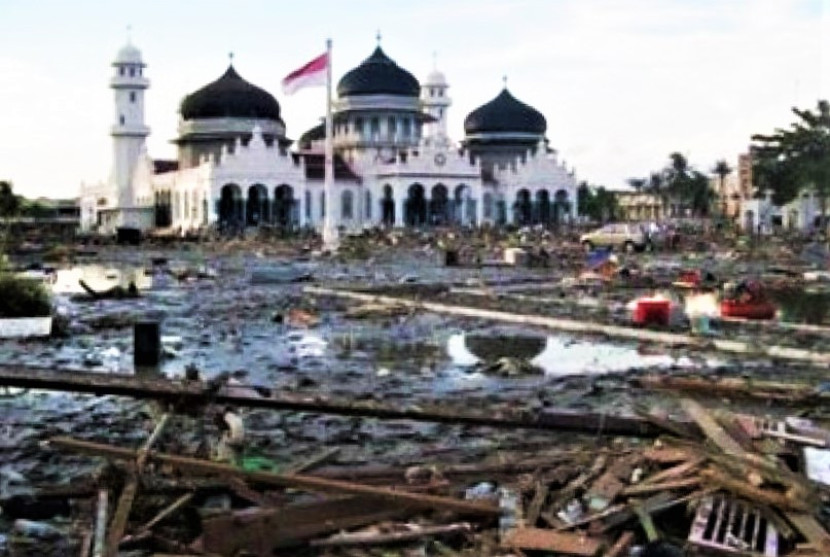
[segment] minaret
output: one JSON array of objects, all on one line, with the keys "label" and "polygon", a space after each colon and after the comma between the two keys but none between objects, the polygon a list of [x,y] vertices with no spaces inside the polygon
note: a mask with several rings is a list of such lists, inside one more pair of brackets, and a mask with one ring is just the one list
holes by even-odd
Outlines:
[{"label": "minaret", "polygon": [[149,80],[143,76],[144,64],[139,50],[129,42],[119,50],[113,65],[115,73],[110,81],[110,87],[114,90],[115,120],[111,130],[114,152],[111,184],[117,188],[118,208],[131,208],[135,206],[135,193],[132,181],[135,167],[150,131],[144,121],[144,92],[149,86]]},{"label": "minaret", "polygon": [[432,72],[428,75],[421,87],[421,100],[424,111],[436,119],[436,121],[425,125],[424,134],[424,138],[447,138],[447,131],[446,121],[448,108],[451,104],[451,100],[447,94],[449,86],[444,75],[434,67]]}]

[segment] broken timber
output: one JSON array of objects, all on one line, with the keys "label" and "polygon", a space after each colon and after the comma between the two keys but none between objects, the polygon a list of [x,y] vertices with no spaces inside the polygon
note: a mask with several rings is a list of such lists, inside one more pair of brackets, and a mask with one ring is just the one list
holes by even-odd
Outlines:
[{"label": "broken timber", "polygon": [[303,289],[306,294],[336,297],[371,303],[390,304],[439,313],[528,325],[587,334],[603,334],[613,338],[618,338],[702,349],[804,362],[822,365],[830,364],[830,353],[774,345],[756,346],[750,343],[720,338],[708,338],[687,334],[672,333],[593,322],[536,315],[518,314],[505,311],[481,309],[472,307],[429,302],[406,298],[365,293],[325,287],[308,286]]},{"label": "broken timber", "polygon": [[14,387],[90,393],[100,395],[115,395],[155,399],[176,405],[191,406],[212,403],[254,408],[263,408],[323,414],[405,420],[503,428],[582,432],[597,435],[627,435],[643,437],[654,437],[664,433],[663,429],[640,417],[548,409],[535,413],[493,410],[481,413],[448,411],[444,409],[411,408],[324,398],[313,394],[288,396],[266,387],[244,387],[236,386],[215,388],[201,381],[175,381],[132,376],[83,372],[72,370],[58,372],[35,368],[0,366],[0,385]]},{"label": "broken timber", "polygon": [[[170,466],[180,470],[209,475],[238,478],[259,483],[313,491],[343,493],[366,496],[393,501],[413,507],[445,510],[474,515],[499,515],[499,509],[495,505],[469,501],[447,497],[412,493],[336,480],[331,480],[296,474],[289,475],[258,471],[248,471],[224,464],[193,458],[154,452],[149,452],[148,461]],[[50,440],[50,445],[83,454],[111,459],[133,461],[138,454],[134,450],[64,437],[55,437]]]}]

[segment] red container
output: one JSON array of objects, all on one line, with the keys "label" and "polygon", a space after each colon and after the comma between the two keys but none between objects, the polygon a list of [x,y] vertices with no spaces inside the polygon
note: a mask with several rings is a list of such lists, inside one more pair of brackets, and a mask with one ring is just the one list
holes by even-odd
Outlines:
[{"label": "red container", "polygon": [[670,301],[661,299],[641,299],[636,302],[634,310],[633,319],[634,323],[641,325],[668,325],[670,314]]},{"label": "red container", "polygon": [[772,303],[764,301],[758,302],[740,302],[736,300],[723,300],[721,303],[721,315],[724,317],[729,317],[760,320],[767,320],[775,318],[776,308]]}]

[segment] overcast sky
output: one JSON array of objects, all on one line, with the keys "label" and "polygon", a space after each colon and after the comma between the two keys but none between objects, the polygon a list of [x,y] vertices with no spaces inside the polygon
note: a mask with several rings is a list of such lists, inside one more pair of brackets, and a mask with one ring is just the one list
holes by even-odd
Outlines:
[{"label": "overcast sky", "polygon": [[732,161],[749,145],[750,135],[790,124],[790,106],[812,107],[830,92],[830,0],[305,0],[301,1],[253,0],[131,0],[0,0],[0,178],[13,181],[19,194],[61,197],[77,195],[81,181],[105,180],[109,172],[114,111],[108,83],[115,54],[126,41],[129,24],[133,43],[142,50],[151,86],[146,95],[147,123],[152,129],[148,147],[153,158],[173,158],[180,99],[223,74],[232,50],[236,69],[246,79],[277,96],[290,138],[296,138],[318,122],[324,111],[324,88],[308,89],[286,98],[279,89],[282,77],[323,51],[326,37],[334,40],[334,82],[372,53],[380,29],[384,52],[421,80],[433,67],[433,53],[450,84],[449,132],[454,141],[462,140],[464,116],[499,93],[504,75],[513,95],[541,111],[548,120],[548,139],[580,180],[615,188],[664,165],[670,151],[681,151],[699,169],[708,171],[719,157]]}]

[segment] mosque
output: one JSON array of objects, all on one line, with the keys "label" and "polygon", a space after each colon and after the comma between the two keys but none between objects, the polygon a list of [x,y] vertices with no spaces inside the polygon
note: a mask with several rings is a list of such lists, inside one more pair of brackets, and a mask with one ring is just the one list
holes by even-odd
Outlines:
[{"label": "mosque", "polygon": [[176,160],[152,159],[144,143],[150,132],[144,121],[144,104],[149,85],[141,52],[129,43],[116,53],[110,87],[114,91],[113,158],[110,178],[104,183],[81,185],[81,228],[108,234],[120,227],[188,232],[209,227],[238,229],[246,227],[321,228],[328,209],[335,225],[347,231],[370,227],[478,226],[484,224],[551,225],[577,217],[576,179],[547,144],[547,121],[540,112],[516,99],[505,87],[495,98],[469,113],[464,122],[464,140],[454,145],[447,133],[447,114],[451,104],[448,81],[440,71],[432,71],[422,83],[387,56],[379,44],[372,54],[338,81],[333,105],[334,184],[328,208],[324,191],[324,123],[312,128],[295,141],[288,138],[279,103],[273,95],[247,81],[230,65],[220,78],[186,96],[180,104]]}]

